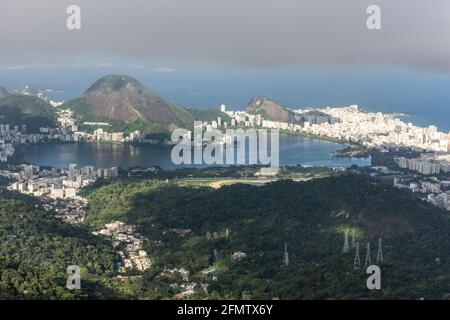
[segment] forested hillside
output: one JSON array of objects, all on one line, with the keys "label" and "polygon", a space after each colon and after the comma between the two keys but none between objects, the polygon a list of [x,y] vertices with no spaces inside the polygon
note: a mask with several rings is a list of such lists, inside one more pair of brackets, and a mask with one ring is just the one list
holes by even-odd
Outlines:
[{"label": "forested hillside", "polygon": [[[207,290],[197,290],[195,296],[203,298],[323,299],[388,298],[445,298],[450,291],[450,265],[448,257],[450,250],[450,226],[448,214],[415,198],[408,193],[363,176],[346,175],[299,183],[288,181],[281,181],[260,187],[245,185],[226,186],[220,189],[180,187],[171,182],[134,181],[129,179],[111,183],[90,192],[91,209],[87,221],[95,225],[118,219],[138,226],[138,231],[149,238],[146,249],[151,254],[154,264],[135,288],[138,296],[151,298],[172,297],[178,292],[175,285],[170,289],[168,285],[181,282],[161,274],[164,268],[184,268],[189,271],[190,281],[209,284]],[[376,263],[378,238],[382,238],[384,261],[379,263],[382,271],[382,290],[370,291],[366,288],[365,259],[367,242],[371,244],[372,263]],[[347,253],[342,252],[345,231],[355,235],[360,245],[361,269],[353,271],[354,249]],[[283,265],[284,243],[288,246],[289,266]],[[229,258],[236,252],[246,253],[245,257],[233,261]]]},{"label": "forested hillside", "polygon": [[[117,258],[116,254],[112,249],[111,243],[94,236],[82,228],[69,225],[55,218],[50,214],[38,209],[26,199],[17,199],[13,196],[2,193],[0,201],[0,299],[16,298],[25,299],[74,299],[97,298],[113,298],[119,296],[104,285],[115,272]],[[69,265],[78,265],[81,269],[82,289],[71,291],[66,288],[67,277],[66,270]]]},{"label": "forested hillside", "polygon": [[52,126],[56,126],[56,114],[54,108],[48,103],[37,97],[17,94],[8,94],[5,90],[0,87],[0,122],[3,124],[9,124],[12,126],[18,125],[19,126],[24,124],[27,125],[28,132],[39,132],[39,127]]},{"label": "forested hillside", "polygon": [[[408,193],[367,177],[358,175],[341,175],[304,182],[284,180],[258,187],[240,184],[214,189],[207,187],[180,187],[176,180],[153,180],[138,178],[120,178],[99,183],[85,190],[90,206],[85,226],[72,226],[54,218],[52,214],[41,210],[37,199],[3,191],[0,196],[0,298],[61,299],[94,299],[113,298],[154,299],[178,298],[275,299],[389,299],[450,298],[450,263],[448,257],[450,250],[450,223],[448,213],[425,203]],[[133,277],[118,277],[117,268],[118,257],[109,238],[92,235],[92,231],[101,229],[105,223],[117,220],[136,226],[136,231],[145,237],[144,247],[152,262],[151,267],[143,273],[132,272]],[[379,265],[382,272],[382,290],[367,290],[365,263],[367,242],[371,245],[371,263]],[[82,272],[82,291],[69,291],[65,286],[67,278],[66,269],[68,265],[80,265]],[[349,252],[343,253],[345,232],[359,244],[361,268],[354,270],[355,247],[351,247]],[[377,261],[378,240],[382,239],[383,261]],[[283,259],[286,244],[289,264]],[[186,294],[189,285],[192,291]]]}]

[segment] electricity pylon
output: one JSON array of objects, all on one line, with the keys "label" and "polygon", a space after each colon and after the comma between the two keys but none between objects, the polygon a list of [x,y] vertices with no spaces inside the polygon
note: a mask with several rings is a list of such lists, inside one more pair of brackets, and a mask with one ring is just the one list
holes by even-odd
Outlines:
[{"label": "electricity pylon", "polygon": [[352,233],[352,238],[351,247],[354,248],[356,247],[356,241],[355,230],[353,230]]},{"label": "electricity pylon", "polygon": [[370,242],[368,242],[367,245],[367,251],[365,261],[365,267],[369,265],[371,265],[371,259],[370,246]]},{"label": "electricity pylon", "polygon": [[284,253],[283,264],[286,266],[290,265],[289,264],[289,257],[287,247],[287,243],[285,243],[285,248]]},{"label": "electricity pylon", "polygon": [[345,231],[344,244],[342,252],[345,253],[349,252],[350,248],[349,243],[348,230]]},{"label": "electricity pylon", "polygon": [[359,248],[359,244],[357,241],[355,246],[356,248],[356,249],[354,261],[354,270],[356,270],[360,269],[361,265],[360,260]]},{"label": "electricity pylon", "polygon": [[380,236],[378,243],[379,241],[378,246],[377,259],[377,263],[382,262],[384,261],[382,247],[382,239]]}]

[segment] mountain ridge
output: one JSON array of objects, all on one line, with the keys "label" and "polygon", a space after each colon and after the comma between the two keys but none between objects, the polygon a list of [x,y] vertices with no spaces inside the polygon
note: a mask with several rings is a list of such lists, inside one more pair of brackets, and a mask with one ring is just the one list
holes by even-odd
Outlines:
[{"label": "mountain ridge", "polygon": [[[87,215],[87,224],[107,223],[113,218],[135,225],[141,234],[151,239],[162,240],[146,246],[160,266],[184,267],[193,276],[210,269],[216,279],[209,282],[208,295],[200,291],[193,296],[202,299],[211,297],[241,299],[249,295],[255,299],[396,299],[445,298],[450,290],[448,283],[450,266],[448,258],[450,221],[447,212],[422,201],[410,193],[366,176],[347,174],[303,182],[282,180],[258,187],[242,184],[224,186],[220,189],[180,187],[173,183],[157,186],[151,181],[114,180],[97,189],[91,189],[88,199],[92,206]],[[362,265],[356,271],[354,265],[356,243],[359,243],[360,256],[362,264],[370,243],[372,252],[372,262],[382,269],[382,290],[371,291],[366,288],[366,268]],[[289,266],[282,263],[285,243],[289,252]],[[354,235],[350,249],[344,251],[344,239]],[[378,262],[377,251],[381,239],[384,259]],[[245,253],[238,262],[229,259],[236,252]],[[169,230],[189,230],[188,234],[178,236]],[[161,283],[156,276],[150,287]],[[128,195],[127,201],[123,202],[123,195]]]},{"label": "mountain ridge", "polygon": [[4,88],[0,87],[0,123],[14,125],[19,125],[26,124],[29,132],[39,132],[39,127],[52,126],[56,126],[56,113],[54,108],[47,102],[35,96],[19,94],[8,93]]},{"label": "mountain ridge", "polygon": [[139,128],[149,132],[168,131],[172,131],[178,128],[185,128],[193,125],[193,118],[187,109],[166,100],[150,89],[146,87],[134,78],[123,75],[108,75],[99,79],[90,86],[81,97],[72,100],[64,104],[62,108],[70,108],[84,116],[82,120],[89,121],[94,120],[98,118],[115,121],[121,123],[123,128]]},{"label": "mountain ridge", "polygon": [[264,119],[272,121],[277,121],[291,123],[298,123],[295,113],[279,103],[262,96],[258,96],[251,99],[246,107],[246,111],[251,114],[257,114],[261,115]]}]

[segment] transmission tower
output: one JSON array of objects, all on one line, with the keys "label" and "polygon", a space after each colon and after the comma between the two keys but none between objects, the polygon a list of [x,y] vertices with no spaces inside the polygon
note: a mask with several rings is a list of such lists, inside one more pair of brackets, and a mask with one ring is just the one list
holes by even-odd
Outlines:
[{"label": "transmission tower", "polygon": [[356,270],[360,269],[361,265],[360,260],[359,248],[359,244],[357,241],[355,245],[356,249],[354,261],[354,270]]},{"label": "transmission tower", "polygon": [[384,261],[382,247],[382,239],[380,236],[378,243],[377,261],[377,263],[382,262]]},{"label": "transmission tower", "polygon": [[365,267],[369,265],[371,265],[371,259],[370,246],[370,242],[368,242],[367,245],[367,251],[365,261]]},{"label": "transmission tower", "polygon": [[350,251],[349,240],[348,234],[348,230],[345,231],[344,244],[343,249],[343,253],[346,253]]},{"label": "transmission tower", "polygon": [[289,257],[287,247],[287,243],[285,243],[285,248],[284,253],[283,264],[286,266],[290,265],[289,264]]},{"label": "transmission tower", "polygon": [[354,248],[356,247],[356,241],[355,230],[353,230],[352,233],[352,238],[351,247]]}]

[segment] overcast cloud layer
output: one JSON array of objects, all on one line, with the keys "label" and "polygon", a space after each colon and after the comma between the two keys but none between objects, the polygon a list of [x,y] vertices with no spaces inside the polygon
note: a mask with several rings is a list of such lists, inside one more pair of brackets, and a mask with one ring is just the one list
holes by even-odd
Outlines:
[{"label": "overcast cloud layer", "polygon": [[[446,0],[276,0],[129,0],[125,1],[97,0],[0,0],[0,65],[34,62],[47,63],[56,59],[70,64],[80,56],[91,55],[101,57],[105,55],[144,60],[154,59],[238,64],[246,66],[273,66],[293,64],[357,65],[362,64],[401,65],[450,71],[450,1]],[[66,29],[66,8],[71,4],[78,4],[82,10],[82,31],[70,31]],[[366,8],[374,3],[381,7],[382,30],[370,31],[366,28]]]}]

